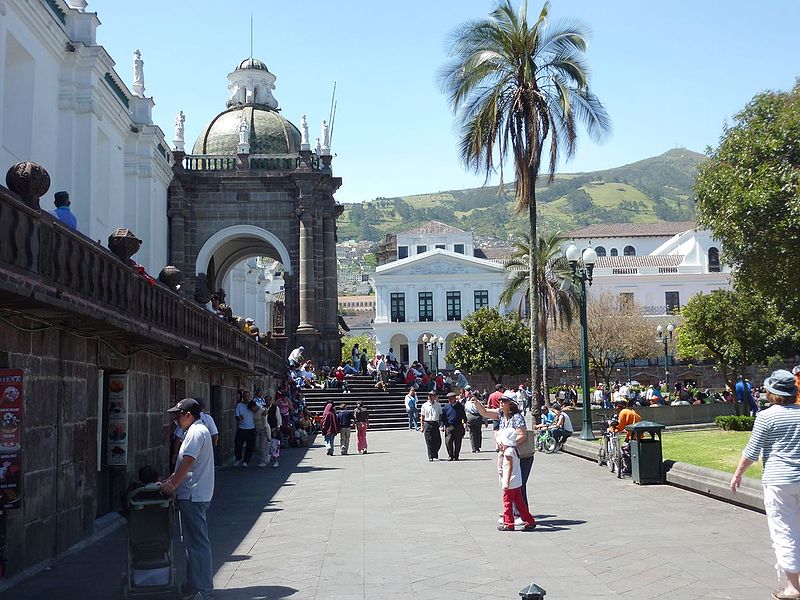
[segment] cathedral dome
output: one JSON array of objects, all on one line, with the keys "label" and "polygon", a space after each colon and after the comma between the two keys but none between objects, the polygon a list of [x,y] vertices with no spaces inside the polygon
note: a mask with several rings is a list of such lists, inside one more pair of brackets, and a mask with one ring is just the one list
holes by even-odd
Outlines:
[{"label": "cathedral dome", "polygon": [[264,71],[269,71],[266,65],[261,61],[257,59],[249,58],[240,62],[236,69],[237,70],[254,69]]},{"label": "cathedral dome", "polygon": [[233,155],[237,153],[240,127],[243,120],[249,124],[249,134],[250,154],[282,155],[300,153],[301,133],[295,126],[276,111],[262,105],[245,104],[234,106],[217,115],[204,129],[195,143],[192,153],[196,155]]}]

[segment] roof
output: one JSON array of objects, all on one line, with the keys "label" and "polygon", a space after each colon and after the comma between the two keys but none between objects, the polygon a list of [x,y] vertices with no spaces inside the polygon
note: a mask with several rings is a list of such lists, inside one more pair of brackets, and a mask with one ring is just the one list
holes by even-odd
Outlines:
[{"label": "roof", "polygon": [[598,257],[594,268],[627,268],[650,267],[676,267],[682,264],[684,260],[684,255],[645,255],[641,256],[606,256]]},{"label": "roof", "polygon": [[253,69],[265,71],[269,71],[268,70],[267,66],[261,61],[257,59],[249,58],[240,62],[236,69],[237,70]]},{"label": "roof", "polygon": [[248,104],[231,107],[216,116],[204,129],[195,143],[192,153],[203,155],[236,155],[239,141],[239,130],[243,117],[249,124],[250,154],[281,155],[299,153],[301,133],[295,126],[276,111],[257,105]]},{"label": "roof", "polygon": [[338,296],[338,303],[347,302],[364,302],[375,303],[376,299],[376,295],[353,295],[349,296]]},{"label": "roof", "polygon": [[671,236],[693,229],[697,226],[695,221],[666,221],[651,223],[624,223],[594,224],[568,233],[565,238],[599,238]]},{"label": "roof", "polygon": [[434,249],[434,250],[410,256],[406,258],[397,260],[381,265],[376,268],[376,275],[389,273],[393,271],[400,270],[416,263],[431,262],[443,262],[442,259],[449,259],[450,262],[461,262],[476,265],[487,269],[491,271],[505,271],[504,267],[496,262],[450,251],[442,249]]},{"label": "roof", "polygon": [[433,220],[400,233],[403,235],[440,234],[457,233],[467,233],[463,230],[439,221]]},{"label": "roof", "polygon": [[490,260],[499,261],[507,260],[511,258],[515,250],[509,247],[489,247],[485,248],[476,248],[474,251],[474,257]]}]

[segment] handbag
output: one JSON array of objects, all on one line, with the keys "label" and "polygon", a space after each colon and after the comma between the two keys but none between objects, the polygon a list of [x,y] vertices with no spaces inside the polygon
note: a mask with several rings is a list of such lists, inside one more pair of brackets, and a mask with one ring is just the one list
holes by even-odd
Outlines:
[{"label": "handbag", "polygon": [[517,446],[517,450],[518,456],[522,459],[532,457],[536,453],[535,432],[532,430],[527,430],[524,442]]}]

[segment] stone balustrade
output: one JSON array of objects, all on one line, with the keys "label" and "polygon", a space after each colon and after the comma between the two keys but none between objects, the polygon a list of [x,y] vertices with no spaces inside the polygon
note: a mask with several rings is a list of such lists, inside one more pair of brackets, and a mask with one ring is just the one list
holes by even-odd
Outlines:
[{"label": "stone balustrade", "polygon": [[175,349],[182,359],[222,361],[255,373],[281,374],[285,361],[277,354],[226,323],[194,302],[158,282],[152,283],[120,260],[108,250],[83,235],[68,228],[47,213],[28,206],[13,192],[0,185],[0,305],[7,315],[38,316],[47,321],[68,321],[71,328],[93,332],[126,331],[126,340],[137,339],[145,347],[155,344]]}]

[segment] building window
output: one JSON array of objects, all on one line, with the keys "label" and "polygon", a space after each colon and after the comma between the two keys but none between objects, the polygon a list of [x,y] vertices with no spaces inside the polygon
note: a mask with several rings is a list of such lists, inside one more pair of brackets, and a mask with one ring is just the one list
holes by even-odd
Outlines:
[{"label": "building window", "polygon": [[465,254],[465,245],[463,244],[454,244],[454,252],[457,253],[461,254]]},{"label": "building window", "polygon": [[364,273],[366,274],[361,274],[361,282],[369,282],[369,274],[368,274]]},{"label": "building window", "polygon": [[433,321],[433,292],[418,292],[419,312],[419,321]]},{"label": "building window", "polygon": [[446,249],[446,245],[444,244],[436,244],[435,247],[437,249]]},{"label": "building window", "polygon": [[621,308],[626,309],[632,307],[634,302],[634,296],[633,292],[625,292],[619,294],[619,304]]},{"label": "building window", "polygon": [[679,296],[679,292],[675,291],[669,291],[665,293],[665,301],[667,314],[674,314],[680,311],[680,307]]},{"label": "building window", "polygon": [[630,245],[629,245],[624,248],[624,256],[635,256],[636,252],[634,247]]},{"label": "building window", "polygon": [[619,256],[618,255],[618,251],[616,248],[612,248],[610,251],[610,256],[613,257]]},{"label": "building window", "polygon": [[720,272],[721,268],[719,256],[719,251],[716,247],[711,247],[708,251],[708,272]]},{"label": "building window", "polygon": [[397,255],[398,259],[403,259],[408,257],[408,252],[409,250],[408,246],[398,246],[398,251]]},{"label": "building window", "polygon": [[461,320],[461,296],[460,291],[447,291],[446,295],[447,320],[452,321]]},{"label": "building window", "polygon": [[597,246],[596,248],[595,246],[595,251],[598,257],[605,257],[606,255],[606,249],[602,246]]},{"label": "building window", "polygon": [[405,322],[405,293],[391,293],[390,300],[391,322]]},{"label": "building window", "polygon": [[425,245],[418,245],[416,248],[416,253],[419,254],[423,253],[427,251],[427,246]]},{"label": "building window", "polygon": [[489,305],[489,299],[488,290],[474,290],[474,309],[477,310],[481,308]]}]

